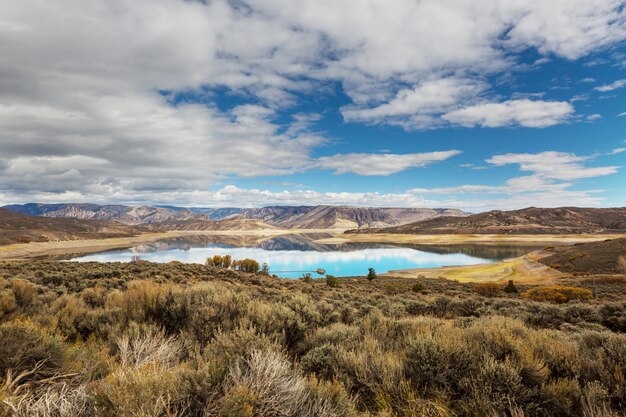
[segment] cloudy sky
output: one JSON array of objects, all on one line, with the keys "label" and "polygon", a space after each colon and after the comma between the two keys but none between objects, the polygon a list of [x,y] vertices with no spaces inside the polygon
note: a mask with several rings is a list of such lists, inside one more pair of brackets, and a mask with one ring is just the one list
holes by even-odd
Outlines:
[{"label": "cloudy sky", "polygon": [[259,206],[275,204],[341,204],[375,206],[454,207],[474,211],[540,206],[626,206],[626,0],[274,0],[5,0],[0,3],[0,204],[32,202],[80,202],[208,206]]}]

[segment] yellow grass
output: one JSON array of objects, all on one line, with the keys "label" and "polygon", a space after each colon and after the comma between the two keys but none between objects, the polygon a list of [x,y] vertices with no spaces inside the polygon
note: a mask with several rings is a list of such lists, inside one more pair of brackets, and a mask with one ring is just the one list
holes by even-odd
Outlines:
[{"label": "yellow grass", "polygon": [[438,278],[440,277],[461,282],[505,282],[508,280],[512,280],[520,282],[536,282],[540,281],[545,282],[558,278],[570,275],[548,267],[535,260],[532,255],[526,255],[521,257],[492,263],[484,264],[461,266],[455,266],[435,268],[423,268],[391,271],[385,275],[404,278],[414,278],[421,275],[430,278]]}]

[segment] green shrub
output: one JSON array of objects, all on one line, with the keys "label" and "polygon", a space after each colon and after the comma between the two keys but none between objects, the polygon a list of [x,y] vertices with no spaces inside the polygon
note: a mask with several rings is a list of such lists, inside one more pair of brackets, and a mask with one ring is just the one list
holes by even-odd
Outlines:
[{"label": "green shrub", "polygon": [[515,294],[520,292],[514,284],[513,280],[509,280],[507,285],[504,289],[504,292],[512,294],[515,293]]},{"label": "green shrub", "polygon": [[337,278],[335,276],[331,275],[326,275],[326,285],[332,288],[336,288],[339,286],[339,282]]},{"label": "green shrub", "polygon": [[368,270],[367,278],[370,282],[371,281],[378,277],[377,276],[375,269],[370,267]]},{"label": "green shrub", "polygon": [[412,291],[416,293],[417,293],[421,292],[425,290],[425,288],[422,284],[418,283],[416,283],[412,285],[411,290]]}]

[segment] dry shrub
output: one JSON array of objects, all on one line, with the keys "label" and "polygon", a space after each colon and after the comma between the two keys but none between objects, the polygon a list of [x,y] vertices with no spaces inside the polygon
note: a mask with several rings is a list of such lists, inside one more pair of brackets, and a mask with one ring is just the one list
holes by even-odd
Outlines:
[{"label": "dry shrub", "polygon": [[574,300],[581,301],[589,300],[593,298],[593,294],[591,290],[578,287],[556,286],[542,286],[538,287],[532,288],[522,294],[522,297],[537,301],[546,301],[558,303],[563,303]]},{"label": "dry shrub", "polygon": [[17,303],[15,297],[13,293],[10,289],[3,289],[0,293],[0,319],[9,314],[15,311],[17,307]]},{"label": "dry shrub", "polygon": [[238,362],[232,367],[223,385],[224,397],[206,405],[205,416],[210,416],[317,417],[351,416],[351,405],[347,396],[338,385],[320,383],[314,380],[307,380],[292,369],[289,360],[281,354],[271,351],[253,351],[247,360]]},{"label": "dry shrub", "polygon": [[487,282],[483,283],[479,283],[475,284],[473,288],[475,292],[482,296],[489,297],[493,297],[497,295],[500,289],[498,284],[494,282]]},{"label": "dry shrub", "polygon": [[80,295],[84,303],[91,308],[97,308],[104,307],[107,297],[107,290],[102,287],[91,287],[83,290]]},{"label": "dry shrub", "polygon": [[184,416],[188,406],[188,399],[184,392],[183,373],[183,368],[164,369],[158,364],[149,364],[139,368],[119,369],[95,385],[95,402],[100,416],[113,417],[158,417],[165,416],[169,417]]},{"label": "dry shrub", "polygon": [[150,328],[145,332],[135,331],[133,335],[126,334],[120,337],[116,341],[116,346],[122,367],[127,368],[138,368],[150,364],[157,364],[165,368],[169,368],[175,365],[182,349],[180,342],[175,337],[167,337],[163,331]]},{"label": "dry shrub", "polygon": [[119,309],[124,312],[127,320],[133,320],[139,322],[145,320],[147,312],[155,310],[159,302],[172,287],[167,285],[162,285],[147,281],[139,280],[129,282],[126,291],[117,291],[110,294],[106,303],[106,307],[110,309]]},{"label": "dry shrub", "polygon": [[16,301],[19,306],[23,308],[29,306],[33,302],[36,297],[37,293],[37,287],[30,282],[20,279],[15,279],[11,281],[11,285]]},{"label": "dry shrub", "polygon": [[93,405],[86,385],[82,384],[77,386],[73,386],[69,384],[63,383],[46,387],[33,394],[7,400],[5,403],[11,410],[13,416],[18,417],[88,417],[93,415]]}]

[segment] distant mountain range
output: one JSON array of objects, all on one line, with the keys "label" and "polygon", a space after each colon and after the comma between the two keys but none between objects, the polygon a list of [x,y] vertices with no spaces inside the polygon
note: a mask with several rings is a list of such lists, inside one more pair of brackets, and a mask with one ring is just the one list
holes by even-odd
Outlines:
[{"label": "distant mountain range", "polygon": [[0,208],[0,245],[15,243],[24,243],[38,241],[52,241],[67,240],[90,239],[133,236],[141,231],[137,228],[117,222],[74,219],[64,219],[30,216],[24,215]]},{"label": "distant mountain range", "polygon": [[[394,226],[442,216],[467,216],[468,214],[460,210],[440,208],[376,208],[337,206],[274,206],[259,208],[185,208],[170,206],[135,206],[84,204],[47,204],[31,203],[20,205],[10,205],[3,208],[22,214],[58,218],[73,218],[77,219],[117,221],[129,225],[139,225],[168,224],[172,229],[183,228],[194,230],[211,229],[217,226],[209,224],[211,220],[224,220],[236,218],[243,218],[257,220],[270,226],[303,229],[328,229],[373,228]],[[241,224],[245,229],[249,226]]]},{"label": "distant mountain range", "polygon": [[508,211],[492,211],[461,217],[438,217],[393,227],[361,230],[353,232],[424,234],[540,234],[595,233],[621,233],[626,232],[626,208],[578,208],[574,207],[552,208],[539,208],[532,207],[524,209]]}]

